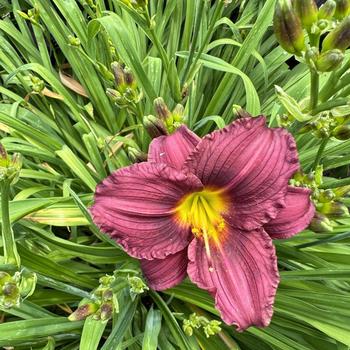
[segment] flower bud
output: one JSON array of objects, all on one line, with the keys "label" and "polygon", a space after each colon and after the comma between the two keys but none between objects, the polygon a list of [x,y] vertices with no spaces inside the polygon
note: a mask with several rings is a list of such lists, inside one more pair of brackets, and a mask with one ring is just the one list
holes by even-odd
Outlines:
[{"label": "flower bud", "polygon": [[342,51],[337,49],[333,49],[325,52],[321,54],[318,58],[315,63],[317,70],[321,72],[329,72],[334,70],[337,69],[342,62],[344,58],[344,55]]},{"label": "flower bud", "polygon": [[128,147],[127,149],[128,155],[130,159],[133,163],[138,163],[147,161],[147,154],[144,152],[140,151],[140,150],[133,147]]},{"label": "flower bud", "polygon": [[312,25],[313,24],[317,21],[318,15],[318,9],[316,4],[314,0],[295,0],[293,4],[297,14],[299,17],[301,21],[303,27],[307,29],[310,29]]},{"label": "flower bud", "polygon": [[111,302],[106,302],[102,304],[100,310],[100,319],[103,321],[105,321],[111,318],[113,314],[113,303]]},{"label": "flower bud", "polygon": [[216,320],[211,320],[208,324],[203,327],[204,332],[207,338],[220,332],[221,331],[221,327],[220,326],[221,322]]},{"label": "flower bud", "polygon": [[290,0],[278,0],[275,10],[274,17],[274,29],[276,37],[281,46],[288,52],[297,55],[301,55],[301,51],[305,49],[304,35],[301,22],[293,8]]},{"label": "flower bud", "polygon": [[322,50],[323,52],[334,49],[338,49],[342,51],[345,51],[350,45],[350,16],[346,18],[340,23],[340,24],[327,35],[323,41],[322,46]]},{"label": "flower bud", "polygon": [[71,321],[76,321],[83,320],[89,316],[93,314],[98,310],[98,305],[95,303],[89,302],[85,304],[78,307],[68,318]]},{"label": "flower bud", "polygon": [[117,89],[120,87],[125,85],[124,72],[124,70],[121,64],[117,62],[112,62],[111,67],[114,75],[115,83]]},{"label": "flower bud", "polygon": [[335,18],[340,20],[344,18],[350,14],[350,0],[336,0],[336,7],[334,15]]},{"label": "flower bud", "polygon": [[186,318],[183,322],[183,323],[182,327],[184,331],[187,336],[192,336],[193,334],[193,329],[191,325],[191,322],[187,319]]},{"label": "flower bud", "polygon": [[330,218],[339,218],[347,216],[349,216],[349,212],[347,207],[342,203],[337,201],[332,201],[334,202],[320,203],[317,206],[318,211]]},{"label": "flower bud", "polygon": [[334,192],[330,189],[326,189],[328,190],[321,191],[319,194],[318,199],[319,202],[324,203],[332,201],[335,197],[335,196]]},{"label": "flower bud", "polygon": [[317,233],[321,233],[332,232],[333,230],[333,228],[330,221],[326,216],[316,212],[314,217],[311,221],[310,226],[309,224],[309,229]]},{"label": "flower bud", "polygon": [[336,197],[339,198],[340,198],[346,195],[350,192],[350,185],[346,185],[348,186],[344,186],[333,189],[333,191]]},{"label": "flower bud", "polygon": [[171,114],[168,108],[163,99],[164,98],[159,97],[154,100],[154,106],[156,113],[156,115],[160,118],[164,120],[168,118]]},{"label": "flower bud", "polygon": [[78,47],[82,44],[81,43],[80,39],[71,35],[68,36],[68,41],[69,45],[74,47]]},{"label": "flower bud", "polygon": [[323,20],[331,20],[335,12],[336,6],[336,2],[333,0],[328,0],[319,8],[318,15],[318,19]]},{"label": "flower bud", "polygon": [[144,293],[144,291],[149,289],[142,279],[136,276],[131,276],[133,277],[128,277],[128,280],[130,288],[130,292],[133,294],[140,294]]},{"label": "flower bud", "polygon": [[164,121],[152,115],[148,115],[143,118],[143,124],[144,126],[151,138],[155,138],[164,135],[168,135],[168,134]]},{"label": "flower bud", "polygon": [[184,108],[181,104],[177,104],[172,112],[173,119],[175,122],[179,122],[179,123],[183,122],[184,118]]},{"label": "flower bud", "polygon": [[233,105],[232,108],[233,113],[235,118],[239,119],[240,118],[252,118],[253,116],[245,110],[239,105]]},{"label": "flower bud", "polygon": [[341,126],[337,126],[332,132],[332,136],[333,136],[339,140],[348,140],[350,137],[350,125],[339,125]]}]

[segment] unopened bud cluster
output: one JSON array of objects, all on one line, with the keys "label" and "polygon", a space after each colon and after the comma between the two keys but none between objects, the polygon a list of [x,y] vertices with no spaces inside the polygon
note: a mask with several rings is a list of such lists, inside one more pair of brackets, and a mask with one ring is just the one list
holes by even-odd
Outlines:
[{"label": "unopened bud cluster", "polygon": [[1,143],[0,145],[0,182],[3,181],[9,181],[13,184],[16,183],[19,177],[19,174],[22,167],[22,157],[20,153],[14,153],[11,157],[7,152]]},{"label": "unopened bud cluster", "polygon": [[153,138],[163,135],[167,135],[172,133],[178,129],[185,121],[184,108],[181,104],[177,104],[171,112],[163,99],[160,97],[154,100],[155,115],[144,116],[143,123],[150,136]]},{"label": "unopened bud cluster", "polygon": [[122,108],[127,107],[138,102],[140,99],[140,95],[137,88],[137,84],[134,76],[130,69],[123,64],[116,62],[112,62],[112,68],[114,76],[115,84],[116,89],[107,88],[107,94],[115,104]]},{"label": "unopened bud cluster", "polygon": [[350,139],[350,125],[348,124],[350,121],[350,115],[337,116],[333,114],[332,109],[331,111],[323,112],[316,116],[313,120],[306,124],[304,126],[299,132],[301,133],[312,132],[313,135],[318,138],[324,138],[333,137],[339,140],[346,140]]},{"label": "unopened bud cluster", "polygon": [[202,328],[207,338],[220,332],[221,330],[220,326],[221,322],[216,320],[213,320],[209,321],[206,317],[202,316],[198,316],[195,312],[189,316],[189,318],[184,320],[183,322],[183,326],[182,326],[184,331],[188,336],[192,336],[193,334],[193,330],[196,329]]},{"label": "unopened bud cluster", "polygon": [[40,15],[39,10],[38,8],[32,8],[27,11],[27,13],[26,13],[22,11],[17,11],[17,12],[20,16],[26,20],[30,21],[31,23],[35,25],[39,25],[39,19]]},{"label": "unopened bud cluster", "polygon": [[41,94],[45,87],[45,82],[39,78],[35,76],[31,75],[29,77],[31,82],[32,90],[34,94]]},{"label": "unopened bud cluster", "polygon": [[71,321],[83,320],[89,316],[91,316],[95,319],[105,321],[109,320],[114,314],[119,312],[118,294],[127,287],[129,291],[131,298],[135,298],[139,294],[143,293],[148,288],[141,278],[136,275],[137,273],[132,270],[128,271],[126,276],[124,276],[122,270],[120,275],[117,271],[114,275],[107,275],[100,278],[100,284],[91,294],[91,298],[84,298],[79,304],[77,309],[67,318]]},{"label": "unopened bud cluster", "polygon": [[309,229],[315,232],[332,232],[333,229],[332,224],[332,220],[347,217],[349,216],[349,211],[345,204],[342,201],[344,196],[350,192],[350,186],[345,186],[332,189],[323,189],[319,187],[322,185],[323,170],[322,166],[318,166],[315,171],[308,174],[305,174],[301,172],[296,173],[290,183],[295,186],[301,186],[311,188],[313,192],[312,199],[315,205],[316,209],[315,215],[310,224]]},{"label": "unopened bud cluster", "polygon": [[135,10],[140,11],[144,11],[146,8],[148,4],[148,0],[122,0],[122,2],[126,4],[128,6],[134,9]]},{"label": "unopened bud cluster", "polygon": [[[288,52],[302,58],[315,69],[320,72],[327,72],[335,70],[340,66],[344,58],[344,52],[350,45],[350,0],[328,0],[318,9],[315,0],[278,0],[276,6],[274,17],[274,28],[276,37],[281,46]],[[321,36],[325,36],[322,43],[320,52],[318,43]]]},{"label": "unopened bud cluster", "polygon": [[32,295],[35,289],[36,283],[36,274],[32,273],[22,273],[16,272],[13,276],[6,272],[0,270],[0,308],[6,309],[14,307],[19,306],[22,300]]}]

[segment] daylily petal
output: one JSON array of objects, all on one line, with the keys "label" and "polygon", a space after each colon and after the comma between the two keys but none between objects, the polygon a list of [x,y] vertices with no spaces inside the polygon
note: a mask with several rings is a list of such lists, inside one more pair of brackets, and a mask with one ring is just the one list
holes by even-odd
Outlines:
[{"label": "daylily petal", "polygon": [[250,326],[267,326],[272,318],[274,297],[279,280],[275,250],[270,237],[261,229],[249,232],[230,227],[226,234],[225,239],[218,244],[210,244],[210,258],[201,238],[194,239],[189,246],[188,255],[189,259],[188,272],[190,279],[200,287],[208,290],[215,298],[216,308],[220,311],[222,319],[228,324],[234,324],[238,326],[238,331],[242,331]]},{"label": "daylily petal", "polygon": [[164,164],[158,164],[145,162],[133,165],[116,171],[97,186],[94,205],[91,209],[94,221],[102,230],[116,240],[131,255],[138,258],[149,259],[157,258],[162,259],[181,250],[187,246],[191,238],[190,229],[177,224],[173,211],[180,198],[189,192],[200,190],[202,186],[199,180],[192,174],[185,174]]},{"label": "daylily petal", "polygon": [[141,260],[141,267],[143,272],[150,287],[155,290],[162,290],[167,289],[173,287],[178,284],[186,277],[187,273],[187,266],[188,262],[187,253],[187,246],[185,249],[178,252],[174,254],[168,256],[164,259],[145,260]]},{"label": "daylily petal", "polygon": [[163,163],[167,164],[176,168],[180,170],[182,167],[184,162],[189,154],[199,142],[200,138],[183,124],[176,132],[170,135],[166,136],[161,136],[154,139],[151,143],[149,148],[148,161],[152,162]]},{"label": "daylily petal", "polygon": [[307,227],[314,215],[315,209],[310,198],[311,190],[305,188],[289,186],[285,199],[286,201],[286,207],[280,210],[276,218],[264,225],[264,228],[269,235],[274,239],[284,239],[293,236]]},{"label": "daylily petal", "polygon": [[266,127],[264,117],[256,118],[243,118],[234,122],[225,128],[214,132],[203,138],[189,156],[184,165],[184,171],[193,173],[202,181],[203,185],[226,190],[230,195],[232,203],[232,210],[229,215],[231,223],[242,229],[251,230],[256,228],[276,217],[279,211],[284,205],[284,198],[287,191],[288,180],[299,167],[296,147],[293,137],[284,129],[279,128],[273,129]]}]

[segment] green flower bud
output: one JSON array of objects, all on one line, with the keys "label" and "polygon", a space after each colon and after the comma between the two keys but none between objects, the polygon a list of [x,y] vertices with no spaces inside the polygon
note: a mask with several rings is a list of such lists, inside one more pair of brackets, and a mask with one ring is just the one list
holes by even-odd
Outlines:
[{"label": "green flower bud", "polygon": [[106,93],[107,95],[114,103],[120,107],[124,107],[127,106],[128,102],[125,98],[119,91],[109,88],[107,88]]},{"label": "green flower bud", "polygon": [[318,71],[323,72],[327,72],[332,71],[337,69],[342,62],[344,58],[344,55],[342,51],[337,49],[333,49],[325,52],[321,54],[318,58],[315,63],[315,65]]},{"label": "green flower bud", "polygon": [[208,323],[208,324],[203,327],[204,332],[207,338],[220,332],[221,331],[221,327],[220,326],[221,322],[216,320],[213,320]]},{"label": "green flower bud", "polygon": [[334,49],[338,49],[342,51],[345,51],[350,45],[350,16],[346,18],[345,18],[338,26],[329,33],[323,41],[322,46],[322,50],[323,52]]},{"label": "green flower bud", "polygon": [[334,15],[335,18],[340,20],[344,18],[350,14],[350,1],[348,0],[336,0],[336,7]]},{"label": "green flower bud", "polygon": [[328,20],[332,19],[336,9],[336,2],[333,0],[328,0],[319,8],[318,15],[318,19],[323,20]]},{"label": "green flower bud", "polygon": [[128,147],[127,149],[128,155],[130,159],[133,163],[138,163],[147,161],[147,154],[144,152],[140,151],[140,150],[133,147]]},{"label": "green flower bud", "polygon": [[335,199],[335,193],[330,189],[326,189],[328,190],[324,190],[319,193],[318,200],[319,202],[324,203],[329,202]]},{"label": "green flower bud", "polygon": [[168,108],[163,99],[164,98],[159,97],[154,100],[154,106],[156,113],[156,115],[160,118],[164,120],[169,118],[171,114]]},{"label": "green flower bud", "polygon": [[339,140],[348,140],[350,137],[350,125],[339,125],[341,126],[337,126],[332,132],[332,136],[333,136]]},{"label": "green flower bud", "polygon": [[1,143],[0,144],[0,181],[8,180],[12,183],[10,184],[15,184],[18,180],[23,161],[21,154],[17,153],[15,153],[10,157]]},{"label": "green flower bud", "polygon": [[134,294],[140,294],[144,293],[144,291],[149,289],[142,279],[136,276],[131,276],[133,277],[128,277],[128,280],[130,288],[130,292]]},{"label": "green flower bud", "polygon": [[191,325],[191,322],[187,319],[186,318],[183,322],[183,323],[182,327],[186,335],[191,336],[193,335],[193,329]]},{"label": "green flower bud", "polygon": [[307,29],[310,29],[312,25],[313,24],[317,21],[318,17],[318,9],[316,4],[314,0],[295,0],[293,4],[297,14],[299,17],[301,21],[303,27]]},{"label": "green flower bud", "polygon": [[305,46],[304,35],[301,22],[294,9],[293,8],[290,0],[278,0],[275,10],[274,17],[274,29],[276,37],[281,46],[288,52],[300,56],[302,51],[305,50]]},{"label": "green flower bud", "polygon": [[184,108],[181,104],[177,104],[172,112],[173,119],[175,122],[179,122],[179,123],[183,122],[184,118]]},{"label": "green flower bud", "polygon": [[106,302],[101,305],[100,312],[100,319],[104,321],[105,321],[111,318],[113,314],[113,303],[111,302]]},{"label": "green flower bud", "polygon": [[349,212],[347,207],[342,203],[337,201],[332,201],[334,202],[320,203],[317,205],[317,209],[320,213],[324,214],[328,217],[333,218],[338,218],[345,217],[349,216]]},{"label": "green flower bud", "polygon": [[309,229],[317,233],[321,233],[332,232],[333,230],[333,228],[330,221],[326,216],[316,212],[314,217],[311,221],[310,226],[309,224]]},{"label": "green flower bud", "polygon": [[75,37],[71,35],[68,36],[68,41],[69,45],[74,47],[78,47],[82,44],[81,43],[80,39]]},{"label": "green flower bud", "polygon": [[143,118],[143,124],[144,126],[151,138],[155,138],[164,135],[168,135],[168,132],[165,125],[164,121],[152,115],[148,115]]},{"label": "green flower bud", "polygon": [[346,185],[348,186],[344,186],[333,189],[334,195],[335,193],[336,198],[340,198],[346,195],[350,192],[350,185]]},{"label": "green flower bud", "polygon": [[118,91],[120,87],[123,87],[123,89],[125,84],[124,71],[123,67],[120,63],[116,62],[112,62],[111,66],[114,76],[116,88],[117,87]]},{"label": "green flower bud", "polygon": [[97,304],[95,303],[89,302],[85,304],[78,307],[68,318],[71,321],[76,321],[83,320],[89,316],[95,313],[99,308]]}]

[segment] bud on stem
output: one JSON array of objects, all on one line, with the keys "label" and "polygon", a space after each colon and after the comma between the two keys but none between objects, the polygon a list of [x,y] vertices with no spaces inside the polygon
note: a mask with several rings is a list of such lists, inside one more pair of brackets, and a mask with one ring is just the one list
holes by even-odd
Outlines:
[{"label": "bud on stem", "polygon": [[344,55],[342,51],[338,49],[334,49],[322,53],[317,59],[315,62],[316,67],[318,71],[323,72],[329,72],[337,69],[342,62],[344,58]]},{"label": "bud on stem", "polygon": [[345,51],[350,45],[350,16],[346,18],[345,18],[340,24],[327,35],[322,44],[322,50],[323,52],[328,51],[334,49],[338,49],[342,51]]},{"label": "bud on stem", "polygon": [[319,8],[318,15],[318,19],[323,20],[331,20],[335,12],[336,6],[336,2],[333,0],[328,0]]},{"label": "bud on stem", "polygon": [[301,22],[294,9],[293,8],[290,0],[279,0],[276,5],[274,16],[274,29],[276,37],[281,46],[288,52],[297,55],[301,55],[301,53],[305,48],[305,44],[303,31]]},{"label": "bud on stem", "polygon": [[313,24],[317,21],[318,15],[318,9],[316,4],[314,0],[296,0],[298,1],[294,1],[294,5],[296,12],[300,19],[303,27],[309,30]]}]

